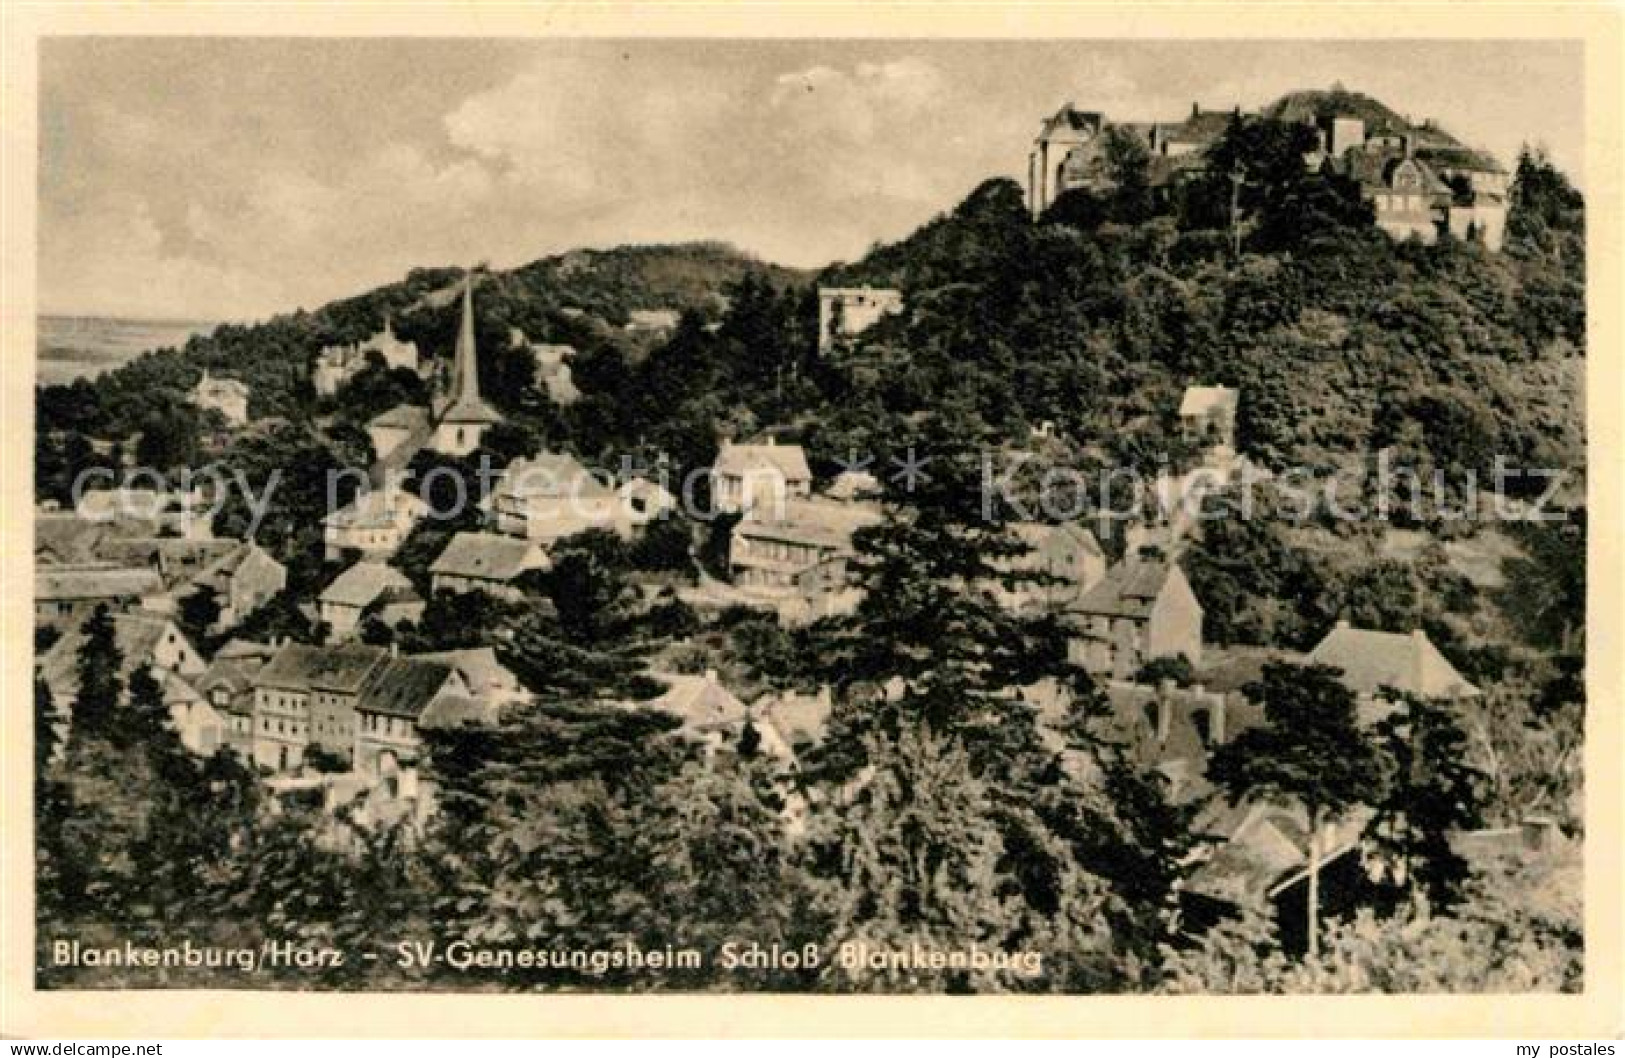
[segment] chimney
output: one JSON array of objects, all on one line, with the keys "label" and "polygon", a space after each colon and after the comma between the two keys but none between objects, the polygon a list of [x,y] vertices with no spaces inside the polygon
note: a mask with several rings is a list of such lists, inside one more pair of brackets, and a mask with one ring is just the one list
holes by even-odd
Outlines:
[{"label": "chimney", "polygon": [[1193,119],[1197,117],[1199,113],[1199,107],[1197,102],[1193,101],[1191,108],[1191,118]]},{"label": "chimney", "polygon": [[713,668],[707,668],[704,673],[704,678],[706,682],[711,683],[717,682],[717,670]]},{"label": "chimney", "polygon": [[392,640],[389,645],[389,654],[392,659],[399,657],[399,643]]},{"label": "chimney", "polygon": [[1414,640],[1419,643],[1426,642],[1427,638],[1426,631],[1419,627],[1412,630],[1411,635]]},{"label": "chimney", "polygon": [[766,446],[772,447],[776,445],[776,437],[770,434],[766,439]]},{"label": "chimney", "polygon": [[1336,621],[1335,628],[1341,630],[1350,628],[1350,624],[1347,618],[1340,618]]}]

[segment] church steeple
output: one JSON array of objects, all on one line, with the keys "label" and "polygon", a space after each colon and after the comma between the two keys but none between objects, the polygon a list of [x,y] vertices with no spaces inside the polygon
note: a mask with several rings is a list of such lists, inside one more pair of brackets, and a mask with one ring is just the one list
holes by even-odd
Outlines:
[{"label": "church steeple", "polygon": [[477,404],[482,403],[479,392],[477,357],[474,332],[472,300],[472,272],[465,274],[462,298],[461,321],[455,348],[451,393],[453,405],[466,403]]},{"label": "church steeple", "polygon": [[460,324],[455,346],[449,386],[438,409],[434,447],[440,451],[461,456],[477,446],[485,428],[502,421],[501,415],[483,400],[480,394],[472,299],[472,272],[466,274],[463,286]]}]

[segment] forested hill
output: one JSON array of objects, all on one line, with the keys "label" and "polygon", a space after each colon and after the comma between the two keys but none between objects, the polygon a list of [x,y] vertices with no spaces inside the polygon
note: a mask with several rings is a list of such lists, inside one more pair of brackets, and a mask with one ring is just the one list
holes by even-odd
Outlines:
[{"label": "forested hill", "polygon": [[[400,336],[415,341],[428,356],[448,356],[456,320],[450,296],[463,271],[457,267],[414,268],[403,280],[308,311],[302,309],[251,325],[227,324],[176,349],[158,350],[92,382],[42,389],[40,429],[72,430],[122,440],[139,431],[142,422],[158,412],[186,415],[184,396],[203,368],[249,383],[254,416],[299,419],[308,413],[314,397],[308,386],[309,366],[322,346],[359,341],[377,332],[387,316]],[[646,309],[693,310],[714,315],[721,311],[720,292],[748,276],[783,285],[806,282],[808,275],[762,261],[721,242],[627,246],[604,250],[579,250],[540,259],[509,271],[484,270],[479,278],[479,326],[483,349],[506,344],[509,327],[520,327],[531,340],[591,346],[604,341],[628,321],[629,312]]]},{"label": "forested hill", "polygon": [[[1583,466],[1584,226],[1582,199],[1543,157],[1526,153],[1517,167],[1504,252],[1493,254],[1474,242],[1396,243],[1376,229],[1356,190],[1328,174],[1305,172],[1296,145],[1260,122],[1236,129],[1218,149],[1235,153],[1251,171],[1242,201],[1241,256],[1232,256],[1228,218],[1229,179],[1198,180],[1173,194],[1156,195],[1130,172],[1110,197],[1070,191],[1035,225],[1014,182],[992,181],[908,238],[828,271],[822,281],[900,287],[910,311],[872,331],[849,364],[853,377],[869,379],[885,412],[904,415],[949,400],[1008,435],[1047,420],[1078,447],[1112,461],[1149,466],[1176,447],[1171,428],[1183,385],[1224,383],[1242,390],[1241,445],[1260,463],[1332,469],[1390,447],[1421,464],[1449,470],[1485,469],[1496,452],[1523,466]],[[877,421],[874,407],[851,418]]]}]

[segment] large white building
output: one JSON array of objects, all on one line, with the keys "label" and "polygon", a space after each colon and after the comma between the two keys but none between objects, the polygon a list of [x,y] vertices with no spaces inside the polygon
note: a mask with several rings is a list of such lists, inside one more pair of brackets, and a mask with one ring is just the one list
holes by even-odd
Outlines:
[{"label": "large white building", "polygon": [[324,520],[325,556],[331,561],[340,558],[350,549],[370,558],[383,559],[394,554],[417,521],[427,513],[428,507],[421,498],[395,484],[385,488],[361,492],[351,504],[326,516]]}]

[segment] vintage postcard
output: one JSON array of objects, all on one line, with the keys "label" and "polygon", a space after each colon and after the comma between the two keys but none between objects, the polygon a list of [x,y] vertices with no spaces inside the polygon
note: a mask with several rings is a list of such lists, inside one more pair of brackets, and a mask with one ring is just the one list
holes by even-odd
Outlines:
[{"label": "vintage postcard", "polygon": [[1619,17],[1616,8],[1209,8],[1130,20],[1126,8],[651,8],[157,7],[143,11],[23,6],[6,17],[7,494],[5,1032],[14,1036],[779,1033],[1615,1035],[1621,1029],[1618,525],[1619,263]]}]

